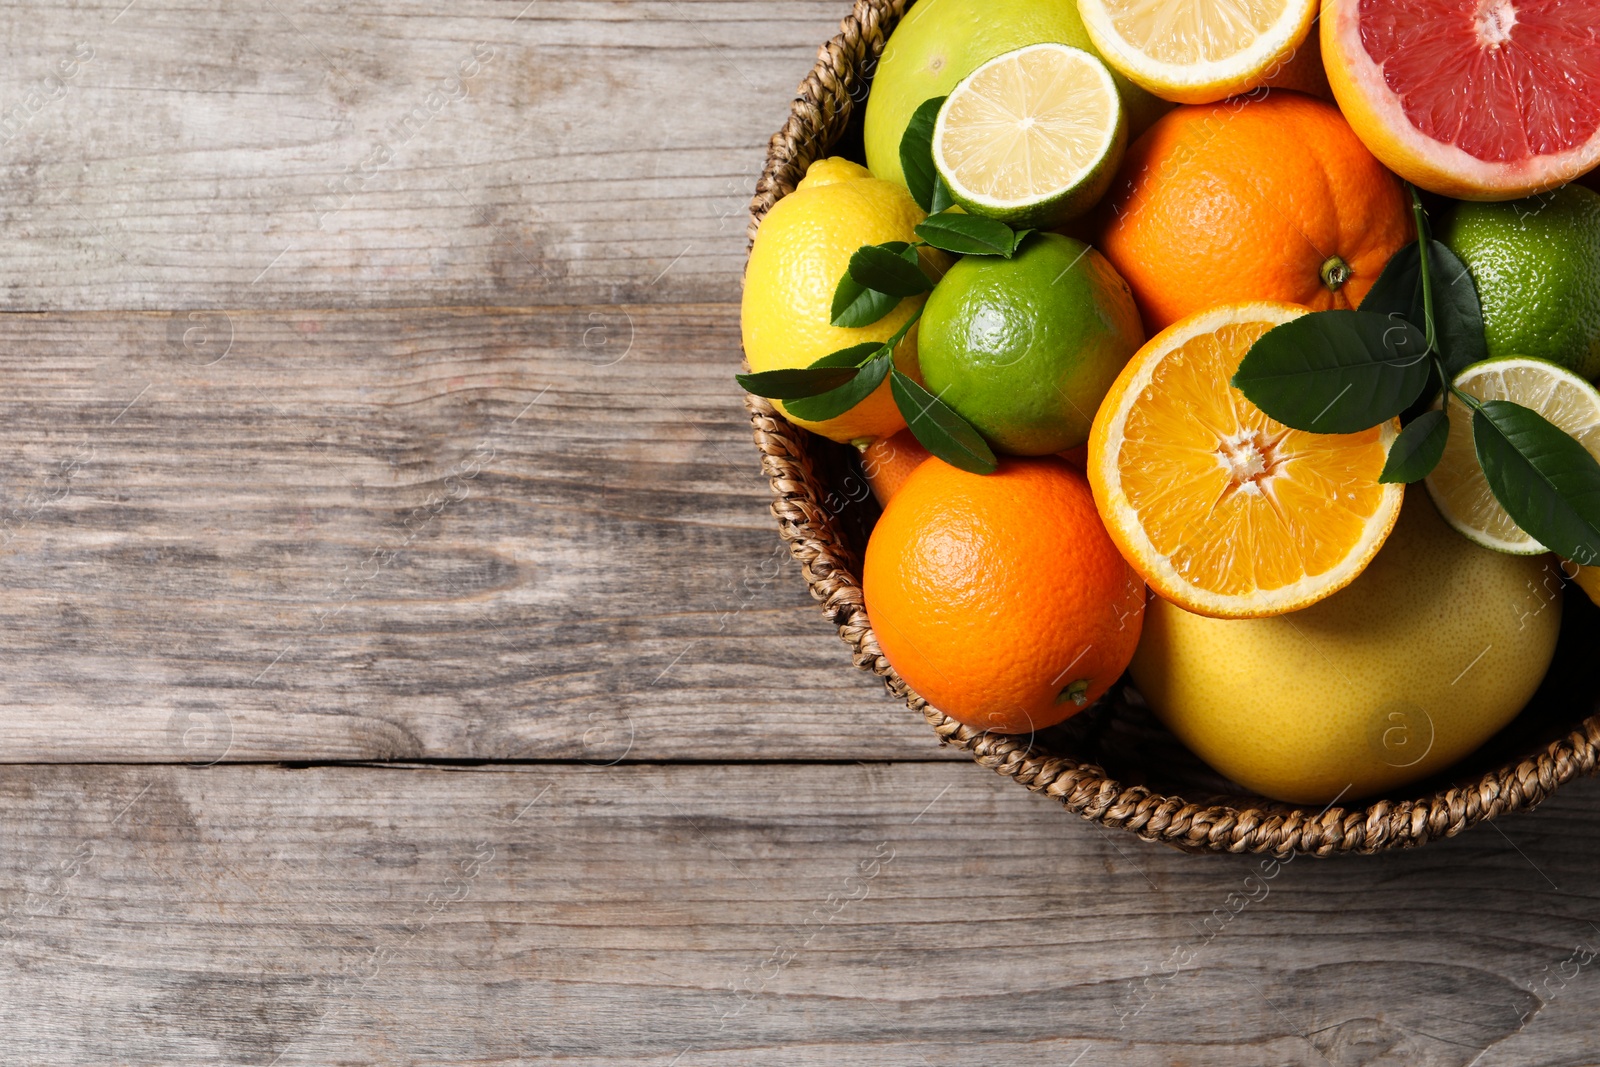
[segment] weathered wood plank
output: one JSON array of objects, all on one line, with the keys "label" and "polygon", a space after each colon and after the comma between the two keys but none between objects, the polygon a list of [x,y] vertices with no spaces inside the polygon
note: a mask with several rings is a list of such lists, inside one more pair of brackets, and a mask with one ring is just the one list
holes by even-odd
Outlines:
[{"label": "weathered wood plank", "polygon": [[760,5],[722,0],[475,0],[443,6],[423,2],[106,3],[41,3],[0,30],[0,306],[10,310],[475,305],[736,300],[743,263],[745,212],[770,134],[782,124],[794,89],[849,6],[841,0],[796,0]]},{"label": "weathered wood plank", "polygon": [[926,724],[855,669],[780,542],[732,372],[737,360],[736,308],[639,306],[455,312],[12,315],[0,318],[0,618],[7,652],[0,664],[0,759],[12,761],[397,758],[939,758]]},{"label": "weathered wood plank", "polygon": [[1600,966],[1571,956],[1600,944],[1600,832],[1594,783],[1582,783],[1538,812],[1411,853],[1264,867],[1256,858],[1186,856],[1106,833],[972,765],[881,765],[478,769],[69,767],[8,768],[0,779],[5,848],[0,864],[0,1056],[6,1063],[57,1064],[817,1064],[1273,1064],[1544,1065],[1592,1063]]}]

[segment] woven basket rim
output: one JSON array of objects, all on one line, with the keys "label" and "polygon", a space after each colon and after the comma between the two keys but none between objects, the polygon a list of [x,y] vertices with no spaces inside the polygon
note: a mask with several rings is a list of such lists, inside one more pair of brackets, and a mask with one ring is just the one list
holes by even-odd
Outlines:
[{"label": "woven basket rim", "polygon": [[[1359,808],[1329,807],[1315,814],[1259,798],[1267,809],[1229,804],[1197,804],[1138,785],[1125,785],[1094,764],[1034,753],[1028,739],[980,732],[944,715],[909,688],[883,656],[864,607],[856,561],[811,461],[811,435],[785,421],[765,399],[746,396],[753,435],[774,494],[771,510],[811,592],[853,653],[855,665],[880,677],[889,691],[923,714],[942,744],[961,748],[976,762],[1060,802],[1068,810],[1097,823],[1191,852],[1333,855],[1415,847],[1507,812],[1530,810],[1574,777],[1594,774],[1600,761],[1600,714],[1589,715],[1565,736],[1533,753],[1489,771],[1475,781],[1409,800],[1378,799]],[[864,102],[871,71],[889,34],[914,0],[857,0],[835,36],[820,47],[815,66],[799,85],[785,125],[771,138],[765,165],[751,203],[748,236],[752,241],[763,216],[838,139],[857,104]]]}]

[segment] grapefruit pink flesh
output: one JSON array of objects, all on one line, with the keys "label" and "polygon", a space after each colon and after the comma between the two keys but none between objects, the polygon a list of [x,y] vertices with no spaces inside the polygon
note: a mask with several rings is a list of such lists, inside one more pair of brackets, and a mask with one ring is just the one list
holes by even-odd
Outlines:
[{"label": "grapefruit pink flesh", "polygon": [[[1507,162],[1568,151],[1590,140],[1600,126],[1600,49],[1592,26],[1574,25],[1573,4],[1559,0],[1494,0],[1485,6],[1470,0],[1408,0],[1376,17],[1361,20],[1361,41],[1368,55],[1383,68],[1385,83],[1400,97],[1405,114],[1421,132],[1488,162]],[[1600,21],[1600,4],[1593,4],[1589,17]]]},{"label": "grapefruit pink flesh", "polygon": [[1332,0],[1324,10],[1322,35],[1329,80],[1353,127],[1378,157],[1404,177],[1437,192],[1474,199],[1505,199],[1560,185],[1600,162],[1600,0]]}]

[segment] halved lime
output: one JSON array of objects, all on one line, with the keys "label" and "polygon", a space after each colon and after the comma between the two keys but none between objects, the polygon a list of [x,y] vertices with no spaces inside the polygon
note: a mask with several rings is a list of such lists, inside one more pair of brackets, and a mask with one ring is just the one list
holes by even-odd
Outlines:
[{"label": "halved lime", "polygon": [[[1600,391],[1567,368],[1545,360],[1522,357],[1487,360],[1468,367],[1456,378],[1456,388],[1480,400],[1508,400],[1536,411],[1600,459]],[[1522,530],[1494,498],[1477,459],[1473,441],[1471,413],[1464,404],[1452,397],[1448,408],[1449,438],[1440,462],[1425,482],[1442,516],[1460,533],[1484,547],[1511,554],[1530,555],[1546,552],[1546,548]]]},{"label": "halved lime", "polygon": [[1065,45],[1049,43],[1028,46],[1000,55],[977,68],[954,88],[939,111],[932,138],[933,162],[956,202],[970,212],[1022,226],[1050,228],[1091,208],[1108,189],[1126,145],[1127,120],[1109,68],[1091,53]]}]

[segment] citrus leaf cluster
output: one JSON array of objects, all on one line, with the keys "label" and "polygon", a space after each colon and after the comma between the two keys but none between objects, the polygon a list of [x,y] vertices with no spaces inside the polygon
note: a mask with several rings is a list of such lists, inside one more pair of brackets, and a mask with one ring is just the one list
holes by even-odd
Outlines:
[{"label": "citrus leaf cluster", "polygon": [[[860,247],[852,256],[835,289],[829,315],[833,326],[856,328],[872,325],[893,312],[903,299],[930,292],[939,282],[926,271],[919,249],[929,247],[957,255],[1013,257],[1032,230],[1014,228],[1002,222],[952,210],[952,203],[932,161],[931,135],[943,96],[926,100],[913,115],[900,144],[901,161],[912,196],[929,215],[915,228],[916,242],[898,241]],[[919,307],[887,341],[858,344],[823,356],[806,367],[734,376],[740,386],[753,394],[784,401],[791,416],[813,422],[836,418],[868,397],[888,378],[892,396],[913,435],[930,453],[957,467],[979,474],[996,470],[996,456],[978,432],[938,396],[895,367],[892,353],[921,315]]]},{"label": "citrus leaf cluster", "polygon": [[[1267,415],[1292,428],[1319,433],[1355,433],[1383,423],[1431,399],[1438,387],[1471,410],[1474,451],[1496,500],[1526,534],[1580,565],[1600,564],[1600,463],[1580,444],[1531,408],[1504,400],[1481,401],[1453,386],[1458,373],[1488,356],[1480,300],[1469,271],[1449,249],[1431,238],[1419,195],[1410,191],[1419,239],[1393,256],[1358,309],[1313,312],[1268,331],[1250,348],[1231,383]],[[1424,410],[1408,422],[1392,446],[1380,481],[1413,483],[1427,476],[1442,457],[1451,427],[1443,410]]]}]

